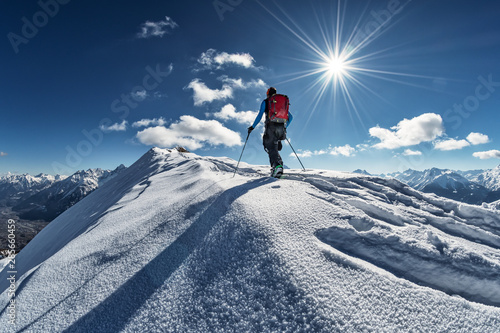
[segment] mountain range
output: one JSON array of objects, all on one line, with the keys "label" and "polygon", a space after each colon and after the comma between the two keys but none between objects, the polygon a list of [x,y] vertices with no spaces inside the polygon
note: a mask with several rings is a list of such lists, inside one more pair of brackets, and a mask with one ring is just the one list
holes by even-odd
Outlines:
[{"label": "mountain range", "polygon": [[27,174],[23,174],[19,175],[15,174],[8,174],[8,175],[0,177],[0,206],[11,206],[20,201],[49,187],[55,183],[63,180],[67,177],[59,175],[55,176],[45,174],[41,174],[34,176]]},{"label": "mountain range", "polygon": [[395,179],[326,170],[287,170],[288,179],[269,178],[267,167],[241,163],[238,173],[233,177],[236,161],[222,157],[209,157],[172,150],[154,148],[52,221],[15,258],[16,281],[15,320],[10,324],[9,267],[0,271],[0,326],[16,332],[345,332],[497,332],[500,325],[500,213],[490,208],[467,204],[419,191]]},{"label": "mountain range", "polygon": [[[9,175],[0,177],[0,207],[11,207],[21,218],[29,220],[40,220],[51,221],[55,217],[125,169],[125,166],[121,165],[114,170],[91,169],[78,171],[70,176],[40,174],[35,176],[27,174],[19,175]],[[479,205],[491,203],[500,200],[500,165],[490,170],[479,170],[463,171],[434,168],[421,171],[409,169],[405,171],[378,175],[382,177],[397,179],[420,191],[437,195],[466,203]],[[358,169],[352,172],[357,174],[372,175],[365,170]]]},{"label": "mountain range", "polygon": [[[0,213],[7,218],[17,218],[19,231],[18,242],[19,249],[23,247],[41,230],[51,221],[67,209],[81,200],[106,182],[112,179],[125,170],[125,166],[121,165],[114,170],[91,169],[78,171],[71,176],[51,175],[41,174],[34,176],[28,174],[18,175],[9,174],[0,178]],[[500,166],[490,170],[457,171],[434,168],[422,171],[408,170],[401,172],[379,175],[381,177],[397,179],[420,191],[429,193],[470,204],[481,205],[488,208],[496,209],[500,208]],[[5,248],[6,244],[5,230],[0,230],[0,249]],[[367,171],[358,169],[352,173],[370,175]],[[181,152],[188,152],[183,149],[176,149]]]},{"label": "mountain range", "polygon": [[[409,169],[405,171],[379,175],[379,176],[389,178],[395,178],[420,191],[428,193],[433,193],[437,195],[466,203],[480,205],[484,203],[491,203],[500,199],[500,166],[490,170],[457,171],[446,169],[433,168],[421,171]],[[365,170],[356,170],[354,173],[369,175]]]},{"label": "mountain range", "polygon": [[58,175],[54,176],[43,174],[32,176],[28,174],[16,175],[8,175],[0,178],[0,205],[4,207],[10,207],[18,214],[19,218],[29,220],[40,220],[51,221],[61,213],[82,199],[101,185],[112,178],[125,169],[125,166],[121,165],[114,170],[91,169],[78,171],[70,176],[64,176]]}]

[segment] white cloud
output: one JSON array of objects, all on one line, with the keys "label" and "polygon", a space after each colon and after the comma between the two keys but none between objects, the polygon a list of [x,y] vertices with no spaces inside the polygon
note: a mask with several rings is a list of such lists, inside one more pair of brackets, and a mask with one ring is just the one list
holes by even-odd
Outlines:
[{"label": "white cloud", "polygon": [[140,89],[142,90],[136,90],[132,92],[131,91],[131,96],[135,101],[139,102],[145,100],[148,95],[147,91],[144,89]]},{"label": "white cloud", "polygon": [[369,129],[370,135],[381,140],[381,142],[374,145],[375,148],[380,149],[393,149],[416,145],[425,142],[431,141],[442,135],[444,133],[443,122],[440,115],[432,113],[426,113],[411,119],[405,119],[401,121],[395,126],[390,129],[385,129],[378,126]]},{"label": "white cloud", "polygon": [[236,89],[243,89],[243,90],[251,88],[266,88],[267,86],[265,82],[261,79],[256,80],[252,80],[248,82],[244,82],[241,78],[235,79],[227,77],[229,76],[224,75],[218,78],[224,83],[228,84],[232,87]]},{"label": "white cloud", "polygon": [[454,139],[450,139],[436,142],[434,145],[435,149],[441,150],[443,151],[458,150],[471,145],[476,145],[483,144],[489,142],[489,137],[483,134],[471,132],[467,137],[467,139],[458,140]]},{"label": "white cloud", "polygon": [[329,148],[329,154],[336,156],[340,155],[348,157],[353,156],[356,151],[355,148],[352,147],[348,144],[344,145],[346,146],[341,146],[337,147]]},{"label": "white cloud", "polygon": [[168,122],[162,117],[158,118],[148,119],[144,119],[134,122],[132,125],[132,127],[136,128],[140,127],[157,126],[163,126]]},{"label": "white cloud", "polygon": [[197,78],[191,81],[187,87],[193,90],[194,105],[198,106],[202,105],[207,102],[211,102],[215,100],[224,100],[233,96],[233,88],[227,84],[224,84],[221,89],[211,89],[206,86],[207,85]]},{"label": "white cloud", "polygon": [[365,151],[369,149],[370,147],[370,145],[368,144],[362,143],[364,144],[360,144],[356,145],[356,150],[359,152]]},{"label": "white cloud", "polygon": [[422,152],[420,151],[414,151],[410,149],[406,149],[403,153],[404,156],[418,156],[422,155]]},{"label": "white cloud", "polygon": [[477,152],[473,153],[473,156],[482,159],[487,159],[496,158],[500,158],[500,151],[498,150],[488,150],[490,151]]},{"label": "white cloud", "polygon": [[215,145],[222,145],[230,147],[242,145],[240,134],[225,127],[216,120],[200,120],[192,116],[185,115],[180,117],[179,121],[172,124],[167,128],[163,126],[150,127],[138,132],[136,136],[140,142],[146,145],[153,145],[161,147],[173,147],[179,145],[191,150],[195,150],[201,148],[206,144]]},{"label": "white cloud", "polygon": [[264,81],[260,80],[252,80],[248,82],[244,82],[241,78],[237,79],[228,78],[226,75],[219,78],[223,83],[221,89],[211,89],[207,87],[207,85],[198,78],[193,79],[185,89],[193,89],[193,95],[194,105],[198,106],[218,100],[224,100],[233,97],[234,89],[240,89],[245,90],[251,88],[261,88],[266,86]]},{"label": "white cloud", "polygon": [[[314,155],[315,155],[312,151],[308,150],[304,150],[306,151],[300,151],[296,154],[300,157],[305,158],[310,157]],[[294,153],[291,153],[290,156],[293,157],[294,155]]]},{"label": "white cloud", "polygon": [[4,152],[0,151],[0,157],[7,156],[8,154]]},{"label": "white cloud", "polygon": [[165,20],[156,22],[147,21],[141,25],[141,31],[137,35],[138,38],[163,37],[164,34],[169,33],[169,29],[172,30],[178,27],[178,24],[169,17],[165,15]]},{"label": "white cloud", "polygon": [[[325,155],[329,152],[325,150],[317,150],[313,151],[307,150],[298,150],[300,151],[296,154],[300,157],[304,157],[305,158],[313,156]],[[289,156],[293,157],[296,155],[292,152]]]},{"label": "white cloud", "polygon": [[[328,149],[324,149],[312,151],[308,150],[301,150],[296,154],[300,157],[304,157],[304,158],[308,157],[317,156],[328,154],[335,156],[341,155],[343,156],[350,157],[355,155],[356,149],[352,147],[348,144],[344,146],[332,147],[328,147]],[[294,156],[294,153],[291,153],[290,156]]]},{"label": "white cloud", "polygon": [[470,144],[467,140],[461,140],[449,139],[447,140],[437,142],[434,144],[434,148],[439,150],[444,151],[458,150],[471,145]]},{"label": "white cloud", "polygon": [[240,123],[245,124],[249,124],[253,122],[257,116],[258,112],[254,111],[241,111],[237,112],[235,107],[231,104],[226,104],[219,112],[213,113],[213,116],[224,121],[235,120]]},{"label": "white cloud", "polygon": [[120,123],[116,123],[109,126],[107,126],[101,125],[100,128],[103,132],[122,131],[126,131],[128,122],[125,120],[124,120]]},{"label": "white cloud", "polygon": [[204,69],[221,69],[225,65],[229,64],[239,66],[246,68],[254,68],[254,58],[248,53],[235,53],[219,52],[214,49],[208,49],[207,51],[202,53],[198,60],[197,59],[198,63],[204,66]]},{"label": "white cloud", "polygon": [[476,145],[488,143],[490,141],[488,136],[480,133],[471,132],[467,137],[467,139],[472,145]]}]

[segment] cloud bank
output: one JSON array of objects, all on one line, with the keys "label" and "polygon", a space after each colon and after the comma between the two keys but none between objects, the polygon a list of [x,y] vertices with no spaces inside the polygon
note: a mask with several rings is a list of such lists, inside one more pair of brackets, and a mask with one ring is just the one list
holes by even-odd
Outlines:
[{"label": "cloud bank", "polygon": [[162,117],[158,118],[148,119],[144,119],[134,122],[132,125],[132,127],[137,128],[141,127],[158,126],[163,126],[168,122]]},{"label": "cloud bank", "polygon": [[218,78],[224,83],[220,89],[210,89],[201,79],[197,78],[193,79],[185,89],[193,89],[193,98],[195,106],[200,106],[206,103],[210,103],[214,101],[225,100],[233,97],[234,91],[238,89],[244,90],[251,88],[262,88],[266,86],[264,81],[260,79],[258,80],[252,80],[248,82],[243,81],[241,78],[237,79],[229,78],[225,76]]},{"label": "cloud bank", "polygon": [[411,119],[405,119],[401,121],[395,126],[388,129],[382,128],[378,126],[369,129],[369,134],[373,137],[378,138],[381,142],[374,145],[373,147],[380,149],[393,149],[417,145],[423,142],[433,141],[444,133],[443,121],[440,115],[432,113],[426,113]]},{"label": "cloud bank", "polygon": [[422,154],[422,152],[420,151],[414,151],[410,149],[406,149],[403,153],[404,156],[421,156]]},{"label": "cloud bank", "polygon": [[458,150],[471,145],[476,145],[488,143],[490,141],[488,136],[480,133],[471,132],[468,136],[466,140],[462,139],[463,140],[450,139],[442,141],[436,142],[434,147],[439,150],[446,151],[454,150]]},{"label": "cloud bank", "polygon": [[467,137],[467,139],[472,145],[476,145],[483,144],[490,142],[490,140],[488,136],[480,133],[471,132]]},{"label": "cloud bank", "polygon": [[487,159],[496,158],[500,158],[500,151],[498,150],[488,150],[490,151],[477,152],[473,153],[473,156],[482,159]]},{"label": "cloud bank", "polygon": [[258,113],[259,112],[253,111],[236,111],[236,108],[231,104],[227,104],[218,112],[213,113],[214,117],[223,121],[235,120],[239,123],[246,124],[251,124],[255,119]]},{"label": "cloud bank", "polygon": [[116,123],[109,126],[101,125],[100,128],[103,132],[111,132],[126,131],[128,123],[126,120],[124,120],[120,123]]},{"label": "cloud bank", "polygon": [[219,52],[214,49],[208,49],[207,51],[202,53],[197,62],[203,66],[203,69],[211,70],[214,69],[221,69],[227,65],[239,66],[246,68],[255,68],[254,64],[255,60],[249,53],[235,53]]},{"label": "cloud bank", "polygon": [[471,145],[470,144],[467,140],[461,139],[463,140],[449,139],[448,140],[440,141],[435,143],[434,148],[438,150],[445,151],[458,150]]},{"label": "cloud bank", "polygon": [[209,103],[218,100],[224,100],[233,97],[233,89],[228,84],[224,84],[221,89],[211,89],[206,86],[199,78],[196,78],[191,81],[187,87],[188,88],[193,90],[193,98],[195,106],[200,106],[205,103]]},{"label": "cloud bank", "polygon": [[185,115],[180,117],[179,121],[172,124],[167,128],[163,126],[159,126],[147,128],[137,133],[136,137],[143,144],[169,148],[177,146],[182,146],[188,149],[193,150],[199,149],[203,147],[207,144],[212,145],[223,145],[229,147],[238,146],[242,145],[240,134],[225,127],[219,122],[215,120],[200,120],[192,116]]},{"label": "cloud bank", "polygon": [[[313,151],[307,150],[300,151],[296,154],[300,157],[304,157],[304,158],[329,154],[329,155],[338,156],[351,157],[355,155],[356,151],[356,149],[352,147],[348,144],[341,146],[331,147],[331,146],[326,149],[317,150]],[[294,153],[291,153],[290,156],[294,156]]]}]

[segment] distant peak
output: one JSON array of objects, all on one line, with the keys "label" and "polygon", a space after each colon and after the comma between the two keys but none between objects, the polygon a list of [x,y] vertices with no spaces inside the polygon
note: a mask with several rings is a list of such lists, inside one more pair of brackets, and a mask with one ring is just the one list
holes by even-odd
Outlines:
[{"label": "distant peak", "polygon": [[115,168],[115,172],[116,171],[122,170],[127,168],[126,167],[124,164],[120,164],[119,166]]},{"label": "distant peak", "polygon": [[161,153],[165,151],[166,150],[158,147],[154,147],[150,149],[149,152],[152,153]]},{"label": "distant peak", "polygon": [[353,173],[359,174],[370,175],[372,175],[365,170],[358,169],[356,169],[358,170],[354,170]]},{"label": "distant peak", "polygon": [[190,153],[190,151],[189,151],[183,147],[179,146],[178,146],[174,148],[164,148],[154,147],[149,150],[148,153],[154,155],[163,155],[173,152],[171,151],[175,151],[183,153]]}]

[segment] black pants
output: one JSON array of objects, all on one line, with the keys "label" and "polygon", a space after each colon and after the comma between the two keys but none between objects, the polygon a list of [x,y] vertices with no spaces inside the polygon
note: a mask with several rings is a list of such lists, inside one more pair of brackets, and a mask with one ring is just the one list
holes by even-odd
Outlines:
[{"label": "black pants", "polygon": [[282,146],[280,141],[286,139],[286,129],[283,123],[266,122],[264,135],[263,138],[263,143],[265,151],[268,153],[271,167],[275,168],[274,167],[278,165],[283,165],[283,162],[279,153],[279,146]]}]

